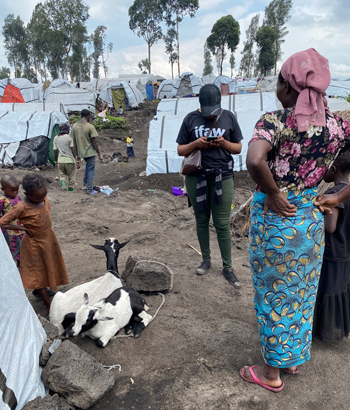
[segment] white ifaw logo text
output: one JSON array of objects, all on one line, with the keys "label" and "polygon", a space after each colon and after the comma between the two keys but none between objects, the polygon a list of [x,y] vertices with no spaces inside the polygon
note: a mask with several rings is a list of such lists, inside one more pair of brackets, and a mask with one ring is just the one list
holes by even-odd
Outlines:
[{"label": "white ifaw logo text", "polygon": [[[194,128],[196,138],[204,137],[208,137],[208,135],[207,134],[210,129],[211,128],[204,128],[204,126],[202,124],[200,127],[196,126],[195,129]],[[225,129],[217,128],[213,128],[211,132],[210,136],[218,137],[219,136],[223,136],[226,130]]]}]

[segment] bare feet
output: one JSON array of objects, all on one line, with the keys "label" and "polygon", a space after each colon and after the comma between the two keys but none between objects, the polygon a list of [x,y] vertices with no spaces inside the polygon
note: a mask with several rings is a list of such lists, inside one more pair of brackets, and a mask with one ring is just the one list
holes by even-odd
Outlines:
[{"label": "bare feet", "polygon": [[[277,388],[281,386],[282,384],[282,380],[280,379],[280,375],[279,368],[275,368],[264,364],[264,366],[260,367],[254,367],[252,370],[258,379],[263,383],[271,387]],[[249,370],[249,366],[244,366],[243,370],[243,374],[245,378],[249,380],[253,380],[253,378]]]}]

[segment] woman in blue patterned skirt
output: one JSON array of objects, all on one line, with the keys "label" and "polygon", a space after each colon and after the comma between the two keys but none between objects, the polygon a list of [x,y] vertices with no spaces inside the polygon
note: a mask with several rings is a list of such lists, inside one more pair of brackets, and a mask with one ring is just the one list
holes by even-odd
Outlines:
[{"label": "woman in blue patterned skirt", "polygon": [[243,379],[275,392],[281,391],[285,385],[280,378],[280,368],[286,373],[299,373],[299,365],[310,359],[313,314],[324,249],[324,216],[313,202],[317,196],[317,188],[330,166],[341,149],[350,147],[350,126],[348,122],[332,115],[328,110],[324,94],[330,82],[329,62],[312,48],[292,55],[282,66],[277,85],[277,96],[285,109],[263,115],[256,125],[247,156],[247,168],[257,187],[252,205],[249,243],[250,261],[255,295],[254,300],[264,362],[263,366],[243,367],[240,372]]}]

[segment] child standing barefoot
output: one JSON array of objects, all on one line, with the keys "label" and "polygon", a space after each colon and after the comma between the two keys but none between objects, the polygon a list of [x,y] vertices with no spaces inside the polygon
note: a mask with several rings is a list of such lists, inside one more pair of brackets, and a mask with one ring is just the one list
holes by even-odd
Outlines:
[{"label": "child standing barefoot", "polygon": [[[23,179],[22,184],[25,195],[23,202],[18,203],[13,209],[0,219],[0,227],[7,229],[17,229],[25,232],[21,246],[21,261],[20,272],[24,288],[36,290],[43,300],[46,306],[50,308],[50,301],[47,287],[54,291],[58,285],[63,285],[68,284],[68,278],[62,254],[55,234],[52,228],[50,212],[50,204],[46,197],[47,191],[44,178],[40,175],[34,174],[28,174]],[[18,219],[24,226],[11,225],[11,221]]]},{"label": "child standing barefoot", "polygon": [[[350,330],[350,287],[349,283],[350,271],[350,199],[347,199],[335,208],[332,209],[332,214],[325,215],[325,249],[316,302],[313,329],[314,335],[318,336],[321,341],[326,342],[341,340],[344,336],[348,337]],[[335,185],[326,191],[325,194],[334,194],[346,187],[349,183],[350,161],[350,152],[346,152],[345,154],[339,155],[330,169],[324,178],[325,182],[334,182]]]},{"label": "child standing barefoot", "polygon": [[[0,196],[0,217],[4,215],[10,211],[15,205],[21,202],[21,198],[18,196],[19,184],[17,180],[14,176],[10,175],[4,175],[1,179],[1,189],[4,194]],[[16,228],[15,230],[2,229],[3,234],[7,243],[8,244],[13,258],[16,262],[18,267],[20,266],[20,247],[22,238],[24,234]],[[17,219],[11,222],[12,225],[20,225],[20,223]]]}]

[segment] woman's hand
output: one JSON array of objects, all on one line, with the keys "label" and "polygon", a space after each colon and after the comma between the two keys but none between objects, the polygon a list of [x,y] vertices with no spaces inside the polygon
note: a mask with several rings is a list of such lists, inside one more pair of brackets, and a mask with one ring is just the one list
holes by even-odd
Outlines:
[{"label": "woman's hand", "polygon": [[211,148],[211,144],[207,139],[207,137],[200,137],[195,141],[196,145],[195,143],[196,148],[194,149],[206,149]]},{"label": "woman's hand", "polygon": [[284,195],[280,192],[278,193],[271,194],[266,194],[263,213],[264,214],[270,209],[279,216],[292,217],[296,216],[297,209],[295,205],[290,204]]},{"label": "woman's hand", "polygon": [[209,139],[210,147],[217,148],[224,148],[226,141],[222,136],[219,136],[215,139]]},{"label": "woman's hand", "polygon": [[315,203],[314,201],[314,205],[318,207],[321,212],[327,215],[332,213],[331,208],[333,208],[340,204],[342,202],[337,193],[326,195],[321,195],[317,197]]},{"label": "woman's hand", "polygon": [[80,169],[80,161],[78,160],[76,160],[76,168],[79,169]]}]

